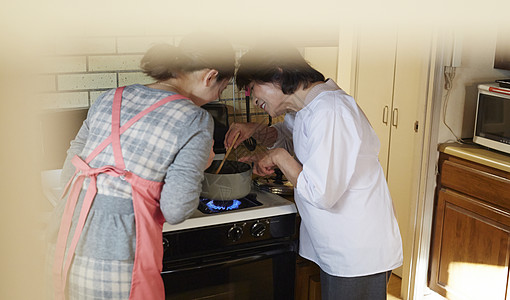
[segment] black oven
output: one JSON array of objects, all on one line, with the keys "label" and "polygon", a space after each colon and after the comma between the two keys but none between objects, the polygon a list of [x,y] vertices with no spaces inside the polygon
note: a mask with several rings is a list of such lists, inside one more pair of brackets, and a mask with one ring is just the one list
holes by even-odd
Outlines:
[{"label": "black oven", "polygon": [[294,299],[295,262],[297,246],[295,234],[296,222],[296,213],[278,216],[189,229],[173,232],[167,232],[163,234],[165,250],[162,275],[165,286],[166,299]]}]

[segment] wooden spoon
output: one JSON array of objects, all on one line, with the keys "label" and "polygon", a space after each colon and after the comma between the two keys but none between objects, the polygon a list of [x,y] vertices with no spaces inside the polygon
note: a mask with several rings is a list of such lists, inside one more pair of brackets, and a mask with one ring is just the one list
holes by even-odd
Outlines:
[{"label": "wooden spoon", "polygon": [[232,149],[240,134],[240,132],[238,132],[234,138],[234,139],[231,145],[227,150],[225,155],[220,165],[214,174],[218,174],[220,171],[228,156]]}]

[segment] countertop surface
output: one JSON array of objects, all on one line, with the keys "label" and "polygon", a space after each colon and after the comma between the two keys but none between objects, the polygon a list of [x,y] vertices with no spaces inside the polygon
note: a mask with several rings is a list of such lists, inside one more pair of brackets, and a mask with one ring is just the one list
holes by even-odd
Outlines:
[{"label": "countertop surface", "polygon": [[508,172],[510,172],[510,154],[505,154],[498,152],[489,150],[484,148],[480,146],[468,144],[449,143],[439,144],[439,151],[451,155],[474,162],[497,169]]}]

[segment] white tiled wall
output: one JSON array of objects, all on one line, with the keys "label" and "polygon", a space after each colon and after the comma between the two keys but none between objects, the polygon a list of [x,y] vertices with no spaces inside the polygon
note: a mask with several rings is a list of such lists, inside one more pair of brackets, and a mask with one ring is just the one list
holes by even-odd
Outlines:
[{"label": "white tiled wall", "polygon": [[38,103],[42,109],[88,108],[103,91],[117,87],[136,83],[145,84],[154,81],[141,72],[139,65],[144,54],[153,44],[164,43],[174,44],[181,37],[171,36],[150,36],[116,37],[100,36],[102,37],[70,38],[55,41],[49,51],[45,51],[39,60],[37,86],[39,92]]},{"label": "white tiled wall", "polygon": [[[168,36],[155,35],[151,36],[121,36],[113,37],[105,36],[81,38],[70,38],[58,41],[40,58],[40,69],[38,77],[39,101],[40,107],[45,110],[79,108],[87,108],[94,103],[101,93],[109,89],[137,83],[142,84],[150,83],[155,81],[141,72],[139,65],[144,53],[152,46],[159,43],[165,43],[177,45],[181,39],[180,35]],[[336,78],[336,47],[313,47],[301,49],[306,59],[328,77]],[[232,84],[223,92],[220,101],[230,106],[232,121],[244,121],[246,110],[244,91],[238,91]],[[260,109],[250,104],[252,119],[267,123],[267,114]],[[235,46],[237,59],[245,52],[247,48]]]}]

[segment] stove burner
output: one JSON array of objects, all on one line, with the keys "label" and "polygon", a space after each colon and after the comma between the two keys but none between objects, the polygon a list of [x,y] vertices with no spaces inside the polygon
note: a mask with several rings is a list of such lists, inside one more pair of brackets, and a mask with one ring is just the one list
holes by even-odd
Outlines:
[{"label": "stove burner", "polygon": [[211,200],[206,203],[206,205],[209,209],[214,210],[233,210],[237,209],[241,205],[241,201],[234,199],[235,200],[225,201]]},{"label": "stove burner", "polygon": [[245,197],[240,199],[228,200],[217,200],[205,198],[200,197],[199,205],[198,209],[202,212],[208,214],[230,211],[262,205],[261,203],[256,200],[256,194],[250,194]]}]

